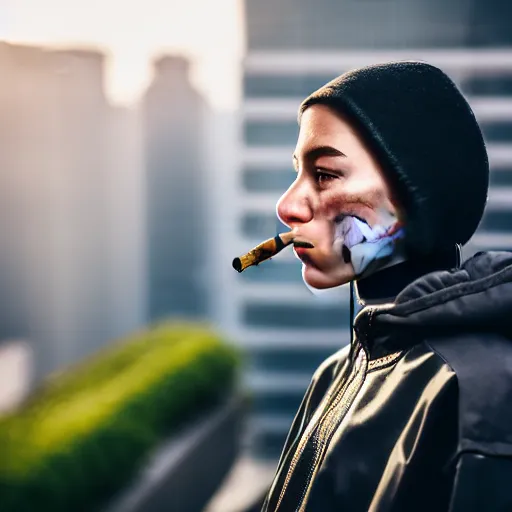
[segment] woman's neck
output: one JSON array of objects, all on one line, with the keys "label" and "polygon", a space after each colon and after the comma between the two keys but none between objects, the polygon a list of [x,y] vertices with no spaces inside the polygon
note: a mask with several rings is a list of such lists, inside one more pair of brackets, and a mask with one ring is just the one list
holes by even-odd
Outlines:
[{"label": "woman's neck", "polygon": [[460,262],[460,247],[455,248],[439,254],[431,258],[423,260],[407,260],[390,267],[385,268],[362,279],[352,282],[353,317],[366,305],[390,303],[394,301],[397,295],[408,285],[420,277],[429,273],[440,270],[445,270],[459,266]]}]

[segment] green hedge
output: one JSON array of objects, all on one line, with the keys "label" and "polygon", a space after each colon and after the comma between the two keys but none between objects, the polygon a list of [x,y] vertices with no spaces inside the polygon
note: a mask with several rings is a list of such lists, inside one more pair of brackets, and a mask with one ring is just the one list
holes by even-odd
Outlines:
[{"label": "green hedge", "polygon": [[89,512],[100,510],[105,501],[127,484],[151,449],[163,436],[168,435],[185,422],[221,400],[233,386],[239,365],[239,354],[204,327],[163,323],[133,336],[104,350],[92,358],[51,377],[15,412],[0,419],[0,512]]}]

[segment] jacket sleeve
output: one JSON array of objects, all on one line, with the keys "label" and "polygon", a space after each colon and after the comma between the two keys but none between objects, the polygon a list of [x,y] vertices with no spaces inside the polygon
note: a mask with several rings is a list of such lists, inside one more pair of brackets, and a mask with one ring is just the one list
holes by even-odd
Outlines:
[{"label": "jacket sleeve", "polygon": [[471,453],[465,453],[460,456],[457,465],[449,512],[512,512],[512,457],[494,457]]}]

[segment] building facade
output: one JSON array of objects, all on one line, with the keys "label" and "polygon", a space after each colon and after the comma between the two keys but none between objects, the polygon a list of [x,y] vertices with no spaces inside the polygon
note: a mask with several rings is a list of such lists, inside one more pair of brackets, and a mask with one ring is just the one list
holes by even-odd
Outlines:
[{"label": "building facade", "polygon": [[[138,262],[126,264],[127,259],[140,258],[142,238],[137,225],[125,226],[140,214],[139,189],[131,189],[131,196],[126,197],[126,180],[141,169],[133,169],[137,159],[130,166],[120,169],[126,162],[121,154],[126,148],[119,139],[128,132],[121,127],[105,97],[103,87],[104,56],[101,52],[80,50],[57,50],[2,43],[0,47],[0,68],[3,76],[0,91],[0,235],[2,246],[0,257],[0,340],[25,339],[33,349],[34,379],[38,380],[53,371],[97,350],[116,337],[142,324],[144,307],[139,301],[142,270]],[[135,154],[137,143],[132,136],[126,142]],[[133,251],[127,257],[122,251]]]}]

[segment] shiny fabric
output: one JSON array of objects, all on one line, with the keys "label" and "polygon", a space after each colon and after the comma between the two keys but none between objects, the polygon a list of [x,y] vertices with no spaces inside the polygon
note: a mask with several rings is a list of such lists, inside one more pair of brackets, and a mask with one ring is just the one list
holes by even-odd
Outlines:
[{"label": "shiny fabric", "polygon": [[[352,343],[329,358],[316,370],[287,438],[273,483],[263,505],[262,512],[421,511],[512,511],[512,488],[505,483],[512,475],[512,351],[510,313],[512,309],[512,256],[508,253],[480,253],[456,270],[435,272],[416,280],[398,296],[393,304],[366,307],[357,315]],[[498,476],[501,486],[491,481]]]}]

